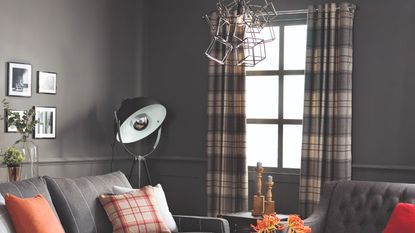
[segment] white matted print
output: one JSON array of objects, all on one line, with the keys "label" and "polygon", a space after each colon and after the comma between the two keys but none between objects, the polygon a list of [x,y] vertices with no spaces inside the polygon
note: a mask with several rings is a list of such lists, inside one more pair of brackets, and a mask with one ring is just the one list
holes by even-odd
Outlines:
[{"label": "white matted print", "polygon": [[53,72],[47,72],[39,71],[38,74],[38,88],[37,92],[39,93],[52,94],[56,94],[57,90],[57,74]]},{"label": "white matted print", "polygon": [[16,96],[29,97],[31,96],[32,78],[32,66],[29,64],[17,63],[9,62],[8,65],[8,93],[7,91],[8,96]]},{"label": "white matted print", "polygon": [[[6,119],[5,117],[5,126],[6,132],[11,133],[19,132],[18,131],[15,125],[9,125],[8,122],[9,117],[10,119],[10,115],[7,115]],[[23,116],[25,111],[21,110],[9,110],[13,113],[19,113],[20,120],[21,119],[23,119]]]},{"label": "white matted print", "polygon": [[35,120],[39,121],[40,122],[36,124],[34,134],[34,138],[39,139],[51,139],[56,138],[56,107],[35,107]]}]

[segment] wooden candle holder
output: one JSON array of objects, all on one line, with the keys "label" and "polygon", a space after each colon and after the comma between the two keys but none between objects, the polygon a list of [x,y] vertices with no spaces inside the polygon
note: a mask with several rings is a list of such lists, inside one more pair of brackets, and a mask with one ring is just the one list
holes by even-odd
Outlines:
[{"label": "wooden candle holder", "polygon": [[253,197],[253,206],[252,215],[255,216],[262,216],[264,213],[264,204],[265,198],[262,194],[262,174],[264,170],[261,164],[259,162],[256,169],[257,178],[256,180],[257,184],[256,189],[256,193]]},{"label": "wooden candle holder", "polygon": [[275,203],[272,199],[272,188],[274,184],[274,183],[271,176],[269,176],[267,181],[266,186],[267,190],[265,199],[264,204],[264,214],[268,214],[267,215],[271,214],[275,214]]}]

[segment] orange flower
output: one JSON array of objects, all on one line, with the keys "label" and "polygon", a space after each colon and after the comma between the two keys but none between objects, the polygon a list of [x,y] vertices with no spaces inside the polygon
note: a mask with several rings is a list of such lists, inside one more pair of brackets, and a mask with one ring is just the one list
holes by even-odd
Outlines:
[{"label": "orange flower", "polygon": [[304,225],[304,223],[302,219],[297,215],[289,215],[288,218],[287,222],[289,226],[290,224],[290,226],[293,225],[291,226],[298,225]]},{"label": "orange flower", "polygon": [[307,226],[304,226],[300,229],[295,230],[296,233],[311,233],[311,228]]},{"label": "orange flower", "polygon": [[304,226],[304,221],[297,215],[289,215],[288,218],[287,223],[288,233],[311,233],[311,228],[307,226]]},{"label": "orange flower", "polygon": [[256,233],[272,233],[286,228],[288,229],[287,233],[311,233],[311,228],[307,226],[304,226],[304,221],[297,215],[290,215],[289,214],[286,225],[281,223],[279,218],[274,214],[270,215],[264,215],[262,220],[257,220],[257,221],[256,225],[251,224],[251,226]]},{"label": "orange flower", "polygon": [[275,231],[284,229],[284,225],[283,227],[280,223],[280,219],[274,214],[270,215],[264,215],[262,220],[257,220],[256,226],[251,224],[251,227],[258,233],[270,233]]}]

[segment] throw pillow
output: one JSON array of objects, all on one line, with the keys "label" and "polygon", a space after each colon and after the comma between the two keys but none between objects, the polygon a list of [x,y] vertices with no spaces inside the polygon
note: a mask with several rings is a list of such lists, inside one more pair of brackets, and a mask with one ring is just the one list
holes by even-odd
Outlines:
[{"label": "throw pillow", "polygon": [[154,192],[152,186],[146,186],[144,188],[120,195],[100,195],[99,199],[107,214],[107,215],[113,226],[113,233],[127,233],[132,232],[155,233],[171,233],[164,223],[156,204]]},{"label": "throw pillow", "polygon": [[0,193],[0,232],[3,233],[13,233],[15,232],[11,221],[7,212],[7,211],[4,198]]},{"label": "throw pillow", "polygon": [[[173,232],[177,232],[178,228],[172,214],[169,209],[165,194],[163,189],[161,185],[157,183],[157,185],[153,187],[154,192],[157,205],[160,212],[162,218],[164,222],[169,229],[169,230]],[[122,187],[118,186],[113,186],[113,193],[116,194],[122,194],[134,191],[136,189]]]},{"label": "throw pillow", "polygon": [[395,207],[383,232],[384,233],[394,233],[409,232],[413,232],[415,228],[415,206],[414,204],[402,203],[398,203]]},{"label": "throw pillow", "polygon": [[13,223],[16,233],[64,233],[64,231],[59,221],[53,212],[46,199],[40,194],[35,196],[31,198],[20,198],[10,194],[6,194],[5,199],[6,207],[9,215]]}]

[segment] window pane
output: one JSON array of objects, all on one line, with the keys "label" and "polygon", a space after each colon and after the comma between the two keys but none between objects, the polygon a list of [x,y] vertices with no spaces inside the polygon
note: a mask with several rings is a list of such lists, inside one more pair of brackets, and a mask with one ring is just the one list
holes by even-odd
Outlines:
[{"label": "window pane", "polygon": [[264,167],[278,167],[278,125],[270,124],[247,124],[247,160],[248,166],[256,166],[257,162],[262,162]]},{"label": "window pane", "polygon": [[284,69],[289,70],[305,70],[306,45],[306,41],[307,29],[306,25],[296,25],[294,26],[285,26],[284,37]]},{"label": "window pane", "polygon": [[284,76],[284,119],[303,119],[304,97],[304,75],[296,76]]},{"label": "window pane", "polygon": [[[278,70],[279,64],[279,27],[272,27],[274,31],[276,39],[274,41],[266,43],[265,45],[266,57],[263,61],[259,62],[255,67],[246,67],[247,72],[248,71],[255,70]],[[271,37],[271,35],[270,28],[266,27],[266,28],[262,29],[260,33],[256,36],[257,38],[266,39]]]},{"label": "window pane", "polygon": [[274,119],[278,118],[278,76],[246,76],[246,114],[247,118],[274,118]]},{"label": "window pane", "polygon": [[302,125],[284,125],[283,134],[284,134],[283,139],[283,167],[286,168],[300,168],[301,166],[301,160],[302,138]]}]

